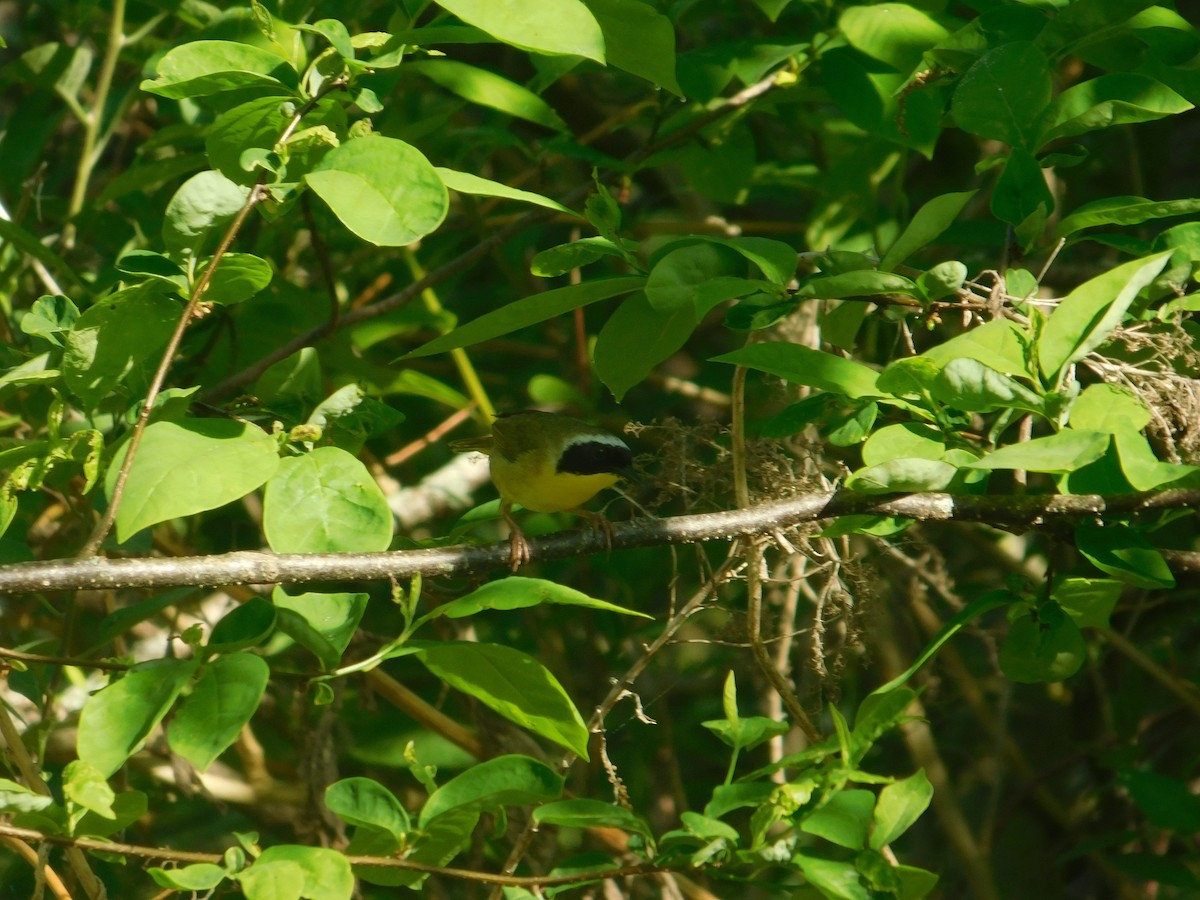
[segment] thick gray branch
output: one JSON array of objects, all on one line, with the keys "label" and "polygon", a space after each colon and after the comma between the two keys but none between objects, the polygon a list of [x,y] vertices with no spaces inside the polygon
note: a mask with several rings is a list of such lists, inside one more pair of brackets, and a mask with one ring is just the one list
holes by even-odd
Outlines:
[{"label": "thick gray branch", "polygon": [[[1118,495],[974,496],[927,493],[883,497],[845,492],[816,493],[727,512],[658,519],[648,518],[613,524],[612,549],[729,539],[850,514],[891,515],[926,521],[971,521],[1013,530],[1025,530],[1058,520],[1127,516],[1141,510],[1200,507],[1200,490],[1170,490],[1150,493]],[[276,554],[264,552],[242,552],[204,557],[70,560],[13,564],[0,569],[0,592],[32,592],[89,589],[247,584],[284,584],[334,580],[371,580],[474,573],[508,565],[509,543],[361,554]],[[530,541],[534,561],[605,552],[604,536],[596,531],[567,531]]]}]

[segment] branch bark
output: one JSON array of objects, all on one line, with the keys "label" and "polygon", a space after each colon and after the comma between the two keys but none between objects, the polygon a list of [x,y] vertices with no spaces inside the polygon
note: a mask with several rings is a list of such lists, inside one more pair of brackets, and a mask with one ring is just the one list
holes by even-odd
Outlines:
[{"label": "branch bark", "polygon": [[[880,496],[839,491],[813,493],[737,510],[660,519],[648,518],[613,524],[611,550],[660,545],[730,539],[851,514],[907,517],[924,521],[969,521],[1019,531],[1086,518],[1127,516],[1144,510],[1200,507],[1200,490],[1174,489],[1147,493],[1112,495],[956,495],[937,493]],[[246,584],[291,584],[331,580],[362,580],[474,574],[508,566],[511,555],[508,541],[488,545],[358,554],[275,554],[267,552],[241,552],[203,557],[63,560],[14,564],[0,568],[0,592],[34,592],[91,589]],[[532,560],[541,561],[607,551],[605,535],[591,530],[562,532],[531,541]]]}]

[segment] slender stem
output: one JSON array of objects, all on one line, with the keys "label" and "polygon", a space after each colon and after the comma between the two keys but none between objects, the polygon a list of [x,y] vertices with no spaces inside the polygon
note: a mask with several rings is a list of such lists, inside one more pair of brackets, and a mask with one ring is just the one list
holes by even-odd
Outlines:
[{"label": "slender stem", "polygon": [[731,391],[731,452],[735,497],[735,502],[739,508],[748,508],[750,504],[747,469],[745,422],[745,399],[744,395],[747,372],[746,367],[738,365],[734,370]]},{"label": "slender stem", "polygon": [[[563,886],[592,881],[651,875],[670,872],[670,868],[647,864],[618,867],[605,871],[583,871],[554,876],[516,876],[434,865],[395,857],[356,855],[345,854],[344,859],[351,865],[421,872],[480,883],[533,888],[551,886]],[[98,838],[52,835],[31,829],[0,823],[0,836],[67,847],[74,852],[82,854],[81,848],[116,855],[130,856],[146,859],[170,860],[181,863],[203,863],[220,864],[225,860],[221,854],[209,852],[185,851],[159,847],[116,842]]]},{"label": "slender stem", "polygon": [[[745,539],[747,561],[746,572],[748,641],[755,661],[764,676],[781,699],[795,726],[799,727],[809,741],[815,743],[821,741],[821,735],[803,708],[792,686],[775,665],[763,641],[762,630],[763,587],[760,569],[765,563],[762,553],[762,541],[757,535]],[[732,458],[736,503],[743,509],[750,507],[747,470],[745,424],[745,398],[746,368],[738,365],[734,371],[731,393],[732,439]]]},{"label": "slender stem", "polygon": [[[95,93],[90,111],[84,120],[83,140],[74,183],[68,207],[68,218],[72,219],[83,209],[92,173],[100,156],[102,123],[119,55],[125,41],[123,32],[126,0],[113,0],[105,52],[98,75]],[[68,220],[63,233],[63,245],[68,248],[74,245],[75,231],[74,224]]]},{"label": "slender stem", "polygon": [[[486,422],[490,424],[496,416],[495,409],[465,349],[456,348],[451,351],[451,356],[468,393],[475,402]],[[442,313],[444,309],[431,283],[421,290],[421,297],[428,311],[435,315]],[[424,270],[412,249],[406,248],[404,256],[415,282],[420,283],[428,279],[428,273]]]},{"label": "slender stem", "polygon": [[40,860],[39,855],[27,842],[15,837],[5,836],[0,839],[0,843],[17,853],[34,869],[38,876],[52,892],[56,900],[72,900],[70,892],[62,881],[61,877],[51,867]]},{"label": "slender stem", "polygon": [[153,410],[154,402],[162,388],[171,365],[182,341],[183,336],[201,302],[219,263],[232,244],[249,214],[266,192],[260,181],[251,188],[243,205],[229,226],[212,260],[200,277],[165,349],[149,387],[129,442],[126,454],[114,484],[108,507],[80,553],[81,559],[94,556],[113,525],[122,500],[128,476]]},{"label": "slender stem", "polygon": [[[200,305],[218,266],[239,233],[251,211],[267,194],[265,183],[269,173],[263,171],[249,191],[242,207],[232,220],[210,262],[201,275],[166,347],[149,387],[129,442],[127,451],[113,488],[108,507],[79,554],[80,559],[95,556],[112,527],[122,500],[128,476],[153,410],[154,402],[165,383],[166,377],[187,328]],[[295,113],[279,138],[279,144],[287,141],[298,127],[304,117],[325,94],[344,87],[344,82],[334,79]],[[119,4],[123,9],[123,0],[118,0]]]},{"label": "slender stem", "polygon": [[[0,701],[0,734],[21,775],[25,780],[29,788],[44,796],[53,796],[28,751],[21,736],[11,718],[6,704]],[[78,847],[71,847],[67,852],[68,861],[73,871],[90,898],[100,898],[104,896],[103,886],[91,869],[86,857]]]},{"label": "slender stem", "polygon": [[[939,751],[931,729],[924,718],[925,712],[920,700],[915,698],[909,708],[912,719],[902,724],[900,729],[913,761],[924,770],[934,788],[932,804],[934,815],[945,837],[948,848],[958,861],[970,889],[969,895],[978,900],[999,900],[989,857],[971,830],[968,820],[958,800],[958,793]],[[904,668],[902,655],[892,636],[896,629],[888,628],[879,631],[876,648],[885,675],[892,676]]]},{"label": "slender stem", "polygon": [[[211,401],[225,396],[252,381],[273,364],[304,347],[310,346],[337,330],[361,321],[382,316],[402,306],[426,288],[439,283],[463,271],[484,257],[510,237],[552,217],[553,213],[540,209],[529,213],[492,232],[454,259],[389,297],[372,304],[347,312],[336,326],[327,322],[313,328],[266,355],[247,368],[225,379],[205,393],[205,399]],[[733,113],[774,89],[789,83],[775,72],[760,81],[742,90],[714,109],[628,156],[624,161],[626,166],[635,166],[661,150],[689,139],[704,128],[728,114]],[[592,184],[590,180],[579,185],[562,198],[564,203],[570,203],[586,195]]]},{"label": "slender stem", "polygon": [[[620,679],[614,680],[608,693],[595,710],[587,725],[589,733],[599,733],[603,728],[603,723],[616,704],[630,693],[630,688],[652,660],[716,591],[739,561],[740,555],[731,551],[724,562],[712,575],[687,601],[669,621],[658,636]],[[504,873],[513,873],[531,846],[537,825],[530,818],[515,842],[503,868]],[[560,770],[564,772],[578,759],[574,753],[567,753],[560,762]],[[502,892],[497,889],[490,896],[489,900],[500,900]]]}]

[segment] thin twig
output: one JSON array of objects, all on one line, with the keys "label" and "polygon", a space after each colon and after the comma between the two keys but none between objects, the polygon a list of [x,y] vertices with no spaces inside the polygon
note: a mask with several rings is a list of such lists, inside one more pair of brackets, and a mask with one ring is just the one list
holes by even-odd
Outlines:
[{"label": "thin twig", "polygon": [[[656,639],[646,647],[641,655],[621,678],[613,680],[609,692],[596,708],[587,725],[589,733],[598,733],[602,731],[605,720],[617,703],[630,693],[630,688],[652,660],[716,591],[740,560],[740,554],[731,552],[723,563],[713,574],[688,600],[668,622]],[[503,871],[513,873],[530,848],[537,825],[530,819],[525,825],[506,860]],[[564,772],[573,764],[577,757],[574,753],[567,753],[560,762],[560,771]],[[490,900],[499,900],[503,893],[497,890],[492,893]]]},{"label": "thin twig", "polygon": [[[84,126],[80,155],[68,208],[68,219],[71,219],[83,209],[92,173],[99,158],[102,144],[101,129],[119,55],[124,43],[125,0],[113,0],[104,57],[101,62],[91,109],[82,122]],[[63,246],[68,249],[74,245],[75,228],[73,222],[69,221],[63,230]]]},{"label": "thin twig", "polygon": [[[608,870],[580,872],[555,876],[519,876],[432,865],[399,858],[348,854],[344,856],[349,865],[414,871],[480,883],[529,888],[562,886],[597,880],[624,878],[668,872],[669,868],[647,864],[619,867]],[[222,864],[225,857],[215,853],[175,850],[166,848],[117,842],[94,838],[52,835],[29,829],[0,823],[0,836],[66,847],[79,851],[83,849],[110,854],[191,864],[198,863]]]},{"label": "thin twig", "polygon": [[[129,441],[125,457],[114,484],[107,509],[78,555],[82,558],[94,557],[113,525],[122,500],[129,474],[154,407],[154,402],[166,381],[166,377],[188,326],[198,310],[218,266],[236,238],[253,208],[267,195],[266,180],[269,173],[264,170],[249,191],[242,207],[234,217],[222,238],[210,262],[197,282],[169,340],[147,392]],[[296,112],[280,136],[278,143],[285,143],[296,130],[305,115],[312,110],[324,95],[345,86],[341,81],[333,80]]]}]

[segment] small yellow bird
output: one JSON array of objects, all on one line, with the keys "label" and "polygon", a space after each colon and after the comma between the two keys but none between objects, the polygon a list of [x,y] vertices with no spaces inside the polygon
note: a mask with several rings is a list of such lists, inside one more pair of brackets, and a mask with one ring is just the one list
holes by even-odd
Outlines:
[{"label": "small yellow bird", "polygon": [[611,537],[611,529],[604,517],[577,508],[602,490],[615,484],[632,465],[632,451],[620,438],[602,429],[566,415],[531,410],[503,414],[493,421],[490,435],[451,442],[451,448],[459,452],[478,451],[490,455],[491,477],[500,494],[502,516],[509,525],[513,572],[530,558],[530,546],[510,511],[514,503],[536,512],[568,511],[588,518]]}]

